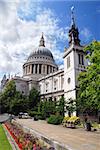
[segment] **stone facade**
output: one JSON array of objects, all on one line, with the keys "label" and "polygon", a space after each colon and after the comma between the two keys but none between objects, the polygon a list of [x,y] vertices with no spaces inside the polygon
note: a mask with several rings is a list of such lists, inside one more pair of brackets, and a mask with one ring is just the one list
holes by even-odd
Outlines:
[{"label": "stone facade", "polygon": [[39,84],[39,90],[41,94],[41,98],[44,99],[49,99],[56,100],[60,98],[60,97],[64,95],[64,70],[59,70],[46,76],[38,80]]}]

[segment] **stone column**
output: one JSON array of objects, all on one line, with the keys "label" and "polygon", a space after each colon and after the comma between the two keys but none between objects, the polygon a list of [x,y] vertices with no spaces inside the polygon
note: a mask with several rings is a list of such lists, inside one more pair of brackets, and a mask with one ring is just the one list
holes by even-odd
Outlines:
[{"label": "stone column", "polygon": [[47,65],[45,65],[45,74],[47,74]]},{"label": "stone column", "polygon": [[43,66],[43,74],[47,74],[45,72],[46,68],[44,64]]},{"label": "stone column", "polygon": [[35,70],[36,66],[34,63],[33,74],[35,74]]},{"label": "stone column", "polygon": [[53,66],[52,68],[52,74],[53,72]]},{"label": "stone column", "polygon": [[48,74],[50,74],[50,66],[48,64]]},{"label": "stone column", "polygon": [[37,66],[37,74],[39,74],[39,63]]},{"label": "stone column", "polygon": [[41,65],[41,74],[43,74],[43,65]]},{"label": "stone column", "polygon": [[30,66],[30,74],[32,74],[32,63]]}]

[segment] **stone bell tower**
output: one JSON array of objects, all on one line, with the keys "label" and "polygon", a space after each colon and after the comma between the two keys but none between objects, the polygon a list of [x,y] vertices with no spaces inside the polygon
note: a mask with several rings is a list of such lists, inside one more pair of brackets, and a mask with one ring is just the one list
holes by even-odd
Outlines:
[{"label": "stone bell tower", "polygon": [[66,101],[75,100],[77,96],[78,84],[77,78],[79,73],[80,72],[85,70],[85,66],[87,66],[87,62],[86,64],[84,57],[85,57],[85,54],[83,50],[83,46],[81,46],[79,36],[78,28],[76,27],[74,13],[74,7],[72,7],[71,12],[71,26],[68,33],[69,41],[69,46],[67,49],[65,46],[64,53],[64,57],[63,55],[64,61],[64,96]]}]

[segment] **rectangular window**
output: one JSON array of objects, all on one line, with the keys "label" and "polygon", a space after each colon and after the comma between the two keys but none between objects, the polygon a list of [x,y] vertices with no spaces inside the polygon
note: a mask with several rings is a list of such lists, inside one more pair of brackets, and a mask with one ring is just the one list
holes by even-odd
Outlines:
[{"label": "rectangular window", "polygon": [[82,61],[82,65],[84,65],[84,60],[83,55],[81,55]]},{"label": "rectangular window", "polygon": [[55,80],[54,83],[54,90],[57,90],[58,86],[58,80]]},{"label": "rectangular window", "polygon": [[70,66],[70,55],[67,59],[67,68],[71,67]]},{"label": "rectangular window", "polygon": [[78,56],[79,64],[81,64],[81,55],[79,53]]},{"label": "rectangular window", "polygon": [[48,92],[48,83],[46,83],[46,92]]},{"label": "rectangular window", "polygon": [[83,55],[79,54],[78,53],[78,57],[79,63],[80,65],[84,65],[84,60]]},{"label": "rectangular window", "polygon": [[56,81],[54,81],[54,90],[56,90]]}]

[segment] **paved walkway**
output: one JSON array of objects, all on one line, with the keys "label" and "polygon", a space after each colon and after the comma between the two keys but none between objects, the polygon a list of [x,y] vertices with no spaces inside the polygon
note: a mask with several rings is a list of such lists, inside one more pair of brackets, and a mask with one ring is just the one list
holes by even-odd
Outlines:
[{"label": "paved walkway", "polygon": [[0,123],[2,123],[10,119],[9,115],[6,113],[4,114],[0,114]]},{"label": "paved walkway", "polygon": [[66,128],[61,125],[54,125],[48,124],[44,121],[34,121],[31,119],[16,119],[17,122],[24,125],[24,126],[28,126],[26,127],[33,129],[38,132],[49,138],[55,139],[54,140],[66,145],[72,149],[73,150],[100,150],[100,132],[98,131],[94,132],[90,132],[86,131],[83,129],[72,129]]}]

